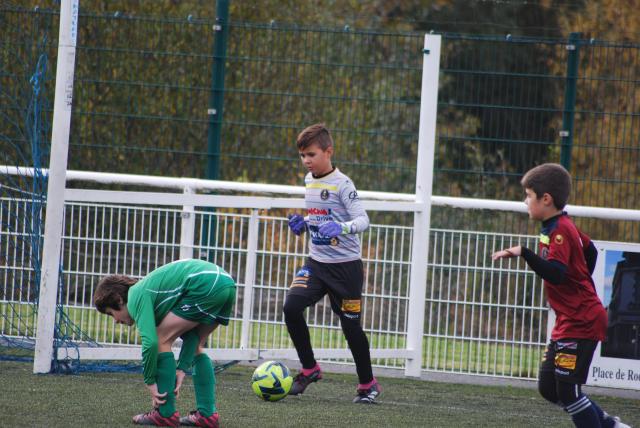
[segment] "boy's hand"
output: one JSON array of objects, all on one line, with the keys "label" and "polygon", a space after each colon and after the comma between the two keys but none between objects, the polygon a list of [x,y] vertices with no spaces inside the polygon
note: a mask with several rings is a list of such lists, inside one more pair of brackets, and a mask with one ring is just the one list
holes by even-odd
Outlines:
[{"label": "boy's hand", "polygon": [[150,393],[152,397],[152,404],[155,409],[166,402],[166,399],[161,399],[167,395],[167,392],[160,394],[157,387],[157,384],[153,383],[155,384],[147,385],[146,386]]},{"label": "boy's hand", "polygon": [[306,223],[303,216],[296,214],[292,214],[288,216],[288,225],[294,234],[298,236],[306,230]]},{"label": "boy's hand", "polygon": [[330,221],[320,225],[318,229],[319,233],[327,237],[332,238],[338,236],[342,234],[342,226],[336,222]]},{"label": "boy's hand", "polygon": [[174,391],[174,392],[176,399],[179,398],[179,392],[186,374],[183,370],[177,369],[176,372],[176,385]]},{"label": "boy's hand", "polygon": [[491,257],[494,261],[502,258],[506,258],[517,257],[521,255],[521,246],[516,246],[506,249],[493,253]]}]

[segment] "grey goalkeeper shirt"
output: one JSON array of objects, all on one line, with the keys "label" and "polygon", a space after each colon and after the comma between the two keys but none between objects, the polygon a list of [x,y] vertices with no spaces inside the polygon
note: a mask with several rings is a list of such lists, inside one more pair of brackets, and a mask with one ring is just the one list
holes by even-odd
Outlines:
[{"label": "grey goalkeeper shirt", "polygon": [[[366,230],[369,226],[369,218],[362,205],[353,182],[335,167],[334,171],[323,177],[315,178],[309,172],[305,178],[305,201],[307,209],[307,221],[310,241],[309,245],[310,257],[317,261],[325,263],[340,263],[361,259],[361,244],[357,234]],[[319,226],[328,221],[333,221],[341,225],[342,231],[341,235],[332,238],[322,235],[318,230]]]}]

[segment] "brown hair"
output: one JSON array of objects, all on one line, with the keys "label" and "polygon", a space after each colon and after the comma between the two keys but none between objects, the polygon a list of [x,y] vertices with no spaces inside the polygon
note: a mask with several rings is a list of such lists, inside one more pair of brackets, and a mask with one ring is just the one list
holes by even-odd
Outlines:
[{"label": "brown hair", "polygon": [[562,165],[554,163],[546,163],[535,167],[528,171],[524,176],[521,181],[522,186],[526,189],[531,189],[536,195],[539,200],[546,192],[553,198],[554,206],[558,209],[563,209],[567,203],[571,189],[571,177],[568,171]]},{"label": "brown hair", "polygon": [[333,146],[334,142],[328,129],[323,122],[306,127],[298,136],[296,142],[298,149],[302,150],[307,148],[314,143],[317,143],[320,148],[324,151]]},{"label": "brown hair", "polygon": [[94,304],[99,312],[105,313],[108,308],[119,310],[121,307],[121,303],[126,305],[129,288],[139,281],[137,279],[122,275],[110,275],[103,278],[97,285],[94,295]]}]

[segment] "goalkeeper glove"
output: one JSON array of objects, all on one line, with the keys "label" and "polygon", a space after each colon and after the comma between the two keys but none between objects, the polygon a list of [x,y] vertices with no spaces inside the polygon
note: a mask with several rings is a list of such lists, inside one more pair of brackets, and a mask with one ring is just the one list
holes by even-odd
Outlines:
[{"label": "goalkeeper glove", "polygon": [[318,229],[319,233],[327,237],[332,238],[348,232],[343,230],[343,226],[341,224],[331,221],[321,224]]},{"label": "goalkeeper glove", "polygon": [[298,236],[306,230],[306,223],[303,216],[297,214],[293,214],[288,216],[288,225],[294,234]]}]

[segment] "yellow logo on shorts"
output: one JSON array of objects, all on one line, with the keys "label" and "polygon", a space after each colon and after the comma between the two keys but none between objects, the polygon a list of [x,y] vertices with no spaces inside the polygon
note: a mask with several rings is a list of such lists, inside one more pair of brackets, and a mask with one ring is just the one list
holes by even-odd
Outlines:
[{"label": "yellow logo on shorts", "polygon": [[577,356],[572,354],[558,353],[555,357],[555,366],[561,368],[572,370],[576,367]]},{"label": "yellow logo on shorts", "polygon": [[359,313],[360,313],[361,309],[361,300],[350,300],[344,299],[342,302],[341,310],[344,312]]}]

